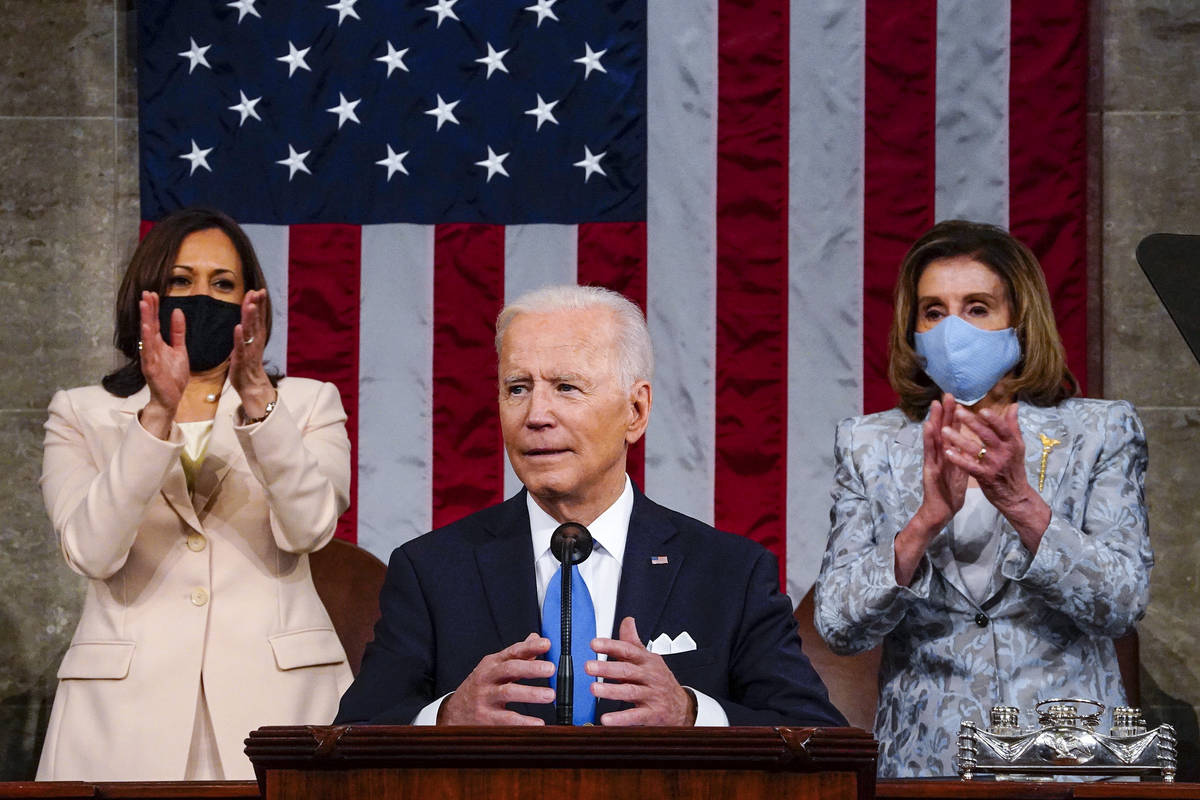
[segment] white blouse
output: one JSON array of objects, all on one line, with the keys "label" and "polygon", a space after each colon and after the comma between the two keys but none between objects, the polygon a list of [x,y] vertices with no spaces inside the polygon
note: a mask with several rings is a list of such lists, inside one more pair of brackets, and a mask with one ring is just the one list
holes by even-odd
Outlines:
[{"label": "white blouse", "polygon": [[999,512],[986,498],[979,487],[968,487],[962,507],[952,520],[950,527],[954,553],[960,575],[971,599],[977,604],[983,603],[987,598],[992,579],[998,569],[1002,528],[1002,518]]}]

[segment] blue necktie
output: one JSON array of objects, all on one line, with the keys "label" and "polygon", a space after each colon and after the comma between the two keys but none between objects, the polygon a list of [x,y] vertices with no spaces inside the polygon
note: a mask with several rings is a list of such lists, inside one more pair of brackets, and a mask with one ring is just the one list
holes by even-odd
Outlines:
[{"label": "blue necktie", "polygon": [[[589,689],[595,679],[584,672],[585,662],[595,657],[589,643],[596,635],[595,612],[590,594],[577,566],[571,569],[572,579],[572,659],[574,679],[573,704],[573,725],[580,725],[593,722],[595,713],[595,698]],[[562,573],[560,565],[556,570],[547,588],[542,610],[542,635],[550,640],[551,645],[546,658],[557,666],[562,648],[561,639],[561,609]],[[556,688],[557,675],[550,677],[550,688]]]}]

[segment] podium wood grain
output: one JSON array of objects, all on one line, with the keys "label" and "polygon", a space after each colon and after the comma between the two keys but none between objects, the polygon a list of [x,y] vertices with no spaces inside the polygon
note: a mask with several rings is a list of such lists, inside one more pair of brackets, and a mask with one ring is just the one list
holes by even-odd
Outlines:
[{"label": "podium wood grain", "polygon": [[[1200,783],[1163,784],[1158,782],[1085,784],[1079,783],[1034,784],[1011,782],[979,781],[965,782],[943,779],[877,780],[875,797],[879,800],[913,800],[920,797],[935,800],[1200,800]],[[60,782],[20,782],[0,783],[0,800],[186,800],[261,800],[262,796],[256,781],[206,783],[186,782],[138,782],[116,783]],[[818,793],[840,790],[839,786],[817,786],[812,790]],[[723,781],[713,781],[709,784],[717,791],[724,791]],[[792,795],[781,795],[773,800],[791,800]],[[647,800],[672,800],[666,796],[655,796]],[[405,800],[407,794],[396,799]]]},{"label": "podium wood grain", "polygon": [[614,797],[735,799],[763,798],[867,800],[873,796],[877,745],[869,733],[856,729],[770,728],[644,728],[640,729],[574,728],[418,728],[403,726],[306,726],[262,728],[249,735],[246,751],[256,769],[265,800],[358,800],[369,797],[434,797],[466,800],[564,796],[584,800],[610,800]]}]

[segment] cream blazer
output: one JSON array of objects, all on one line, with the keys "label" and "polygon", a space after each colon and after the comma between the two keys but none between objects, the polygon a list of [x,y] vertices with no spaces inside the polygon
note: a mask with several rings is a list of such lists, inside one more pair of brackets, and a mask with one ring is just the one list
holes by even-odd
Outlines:
[{"label": "cream blazer", "polygon": [[56,392],[49,407],[41,484],[44,500],[69,567],[89,579],[82,616],[58,673],[59,682],[37,776],[39,780],[180,780],[184,774],[202,680],[226,779],[252,779],[254,772],[242,749],[248,732],[266,724],[330,723],[351,676],[343,649],[313,585],[306,554],[327,544],[348,501],[350,453],[343,408],[334,385],[296,377],[280,381],[278,405],[263,423],[238,426],[239,396],[227,382],[220,397],[209,447],[190,498],[180,460],[184,438],[175,427],[168,442],[154,437],[139,424],[137,413],[149,400],[148,388],[128,398],[115,398],[98,385]]}]

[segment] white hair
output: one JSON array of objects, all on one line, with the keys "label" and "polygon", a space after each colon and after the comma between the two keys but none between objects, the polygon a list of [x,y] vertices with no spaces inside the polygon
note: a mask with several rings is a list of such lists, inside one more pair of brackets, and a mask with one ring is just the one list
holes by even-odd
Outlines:
[{"label": "white hair", "polygon": [[495,345],[499,356],[504,334],[514,319],[525,312],[538,314],[580,310],[607,309],[613,313],[616,324],[616,373],[623,383],[630,387],[637,381],[652,381],[654,362],[651,340],[645,317],[637,305],[619,293],[603,287],[563,284],[543,287],[526,293],[504,306],[497,319]]}]

